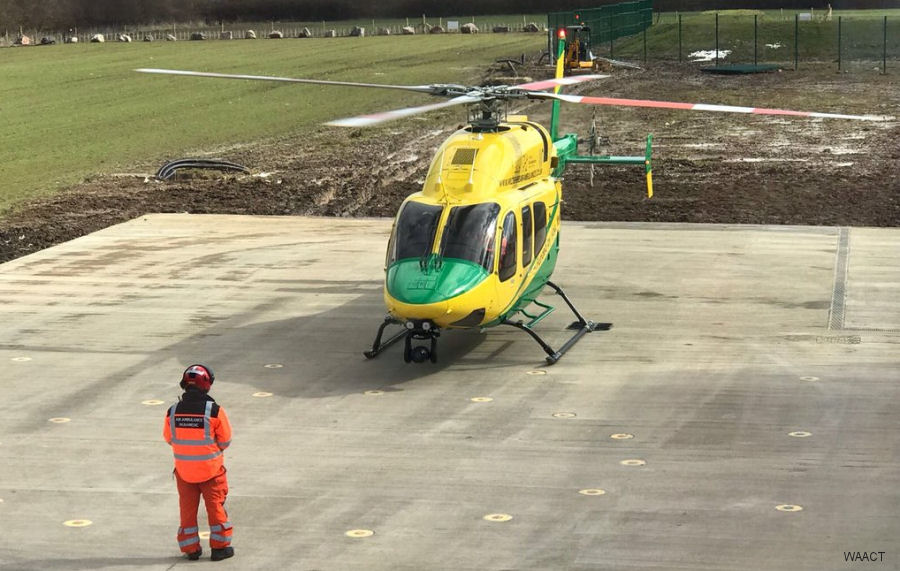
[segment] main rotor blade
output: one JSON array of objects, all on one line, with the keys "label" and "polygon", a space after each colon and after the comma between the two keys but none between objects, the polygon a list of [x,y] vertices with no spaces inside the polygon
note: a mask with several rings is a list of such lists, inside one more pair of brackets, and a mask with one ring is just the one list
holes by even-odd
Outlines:
[{"label": "main rotor blade", "polygon": [[572,103],[655,108],[740,113],[751,114],[792,116],[880,121],[890,120],[890,117],[870,115],[854,115],[761,108],[705,104],[699,103],[695,104],[675,102],[597,97],[537,92],[528,94],[529,98],[544,99],[555,99]]},{"label": "main rotor blade", "polygon": [[448,100],[437,103],[414,107],[400,109],[384,112],[336,120],[327,122],[326,125],[345,127],[365,127],[375,125],[383,122],[415,115],[447,107],[480,101],[481,97],[464,95]]},{"label": "main rotor blade", "polygon": [[134,71],[144,73],[215,78],[272,81],[309,84],[314,84],[359,87],[394,89],[432,94],[439,94],[440,87],[436,86],[424,85],[419,86],[378,84],[324,80],[302,79],[285,77],[230,74],[149,68],[134,69]]},{"label": "main rotor blade", "polygon": [[603,79],[610,77],[609,75],[584,75],[582,76],[572,76],[559,78],[555,78],[527,83],[513,86],[513,88],[534,91],[540,91],[559,86],[571,85],[588,81]]}]

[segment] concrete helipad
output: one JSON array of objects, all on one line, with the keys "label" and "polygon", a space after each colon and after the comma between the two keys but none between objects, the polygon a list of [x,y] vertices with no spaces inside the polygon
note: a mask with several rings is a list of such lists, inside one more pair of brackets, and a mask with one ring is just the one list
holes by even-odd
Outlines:
[{"label": "concrete helipad", "polygon": [[[0,266],[0,569],[167,569],[211,565],[180,559],[175,543],[178,510],[169,449],[160,438],[166,406],[177,398],[180,371],[195,360],[211,364],[218,374],[212,393],[230,414],[236,435],[227,455],[236,558],[216,564],[231,569],[373,570],[553,569],[843,569],[859,566],[846,560],[865,552],[878,569],[900,568],[900,263],[900,229],[564,223],[556,280],[589,318],[614,324],[610,331],[589,334],[557,366],[545,367],[539,346],[515,328],[444,334],[438,365],[405,365],[396,347],[371,362],[362,358],[382,318],[381,273],[390,221],[153,214]],[[539,329],[555,344],[564,339],[570,317],[562,306]]]}]

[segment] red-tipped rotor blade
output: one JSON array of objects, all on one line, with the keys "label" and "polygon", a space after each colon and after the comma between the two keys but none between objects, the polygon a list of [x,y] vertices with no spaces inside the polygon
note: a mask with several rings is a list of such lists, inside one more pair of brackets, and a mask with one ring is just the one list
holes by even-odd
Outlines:
[{"label": "red-tipped rotor blade", "polygon": [[214,73],[164,69],[142,68],[133,71],[144,73],[200,77],[232,79],[256,80],[311,84],[359,87],[394,89],[432,94],[435,94],[435,87],[427,85],[418,86],[402,85],[377,84],[323,80],[303,79],[284,77]]},{"label": "red-tipped rotor blade", "polygon": [[476,102],[482,98],[470,96],[460,96],[449,100],[437,103],[414,107],[400,109],[378,113],[336,120],[327,122],[326,125],[345,127],[366,127],[392,120],[411,116],[447,107]]},{"label": "red-tipped rotor blade", "polygon": [[576,84],[589,81],[608,78],[610,75],[585,75],[581,76],[572,76],[560,78],[556,78],[527,83],[514,86],[514,88],[535,91],[540,91],[556,87]]},{"label": "red-tipped rotor blade", "polygon": [[802,117],[831,118],[878,121],[890,120],[890,117],[870,115],[855,115],[787,110],[694,103],[688,103],[599,97],[546,93],[531,93],[528,97],[543,99],[555,99],[572,103],[619,106],[706,111],[767,115],[798,116]]}]

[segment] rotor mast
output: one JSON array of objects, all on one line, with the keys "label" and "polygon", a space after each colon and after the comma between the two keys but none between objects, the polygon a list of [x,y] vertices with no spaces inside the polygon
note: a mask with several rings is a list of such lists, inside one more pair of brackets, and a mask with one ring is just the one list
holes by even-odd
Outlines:
[{"label": "rotor mast", "polygon": [[472,127],[472,132],[498,132],[500,122],[506,120],[508,107],[506,99],[494,98],[485,98],[469,106],[468,111],[468,121]]}]

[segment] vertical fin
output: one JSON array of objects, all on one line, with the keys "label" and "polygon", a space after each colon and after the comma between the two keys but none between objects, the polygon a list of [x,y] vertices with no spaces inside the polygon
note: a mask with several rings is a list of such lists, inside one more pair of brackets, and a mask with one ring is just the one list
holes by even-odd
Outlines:
[{"label": "vertical fin", "polygon": [[[566,35],[565,28],[558,29],[558,42],[555,79],[563,78],[564,73],[564,57],[566,41]],[[559,100],[554,100],[552,106],[550,125],[550,129],[551,139],[555,142],[558,138],[558,128],[560,104]],[[554,93],[560,93],[561,85],[554,88]]]}]

